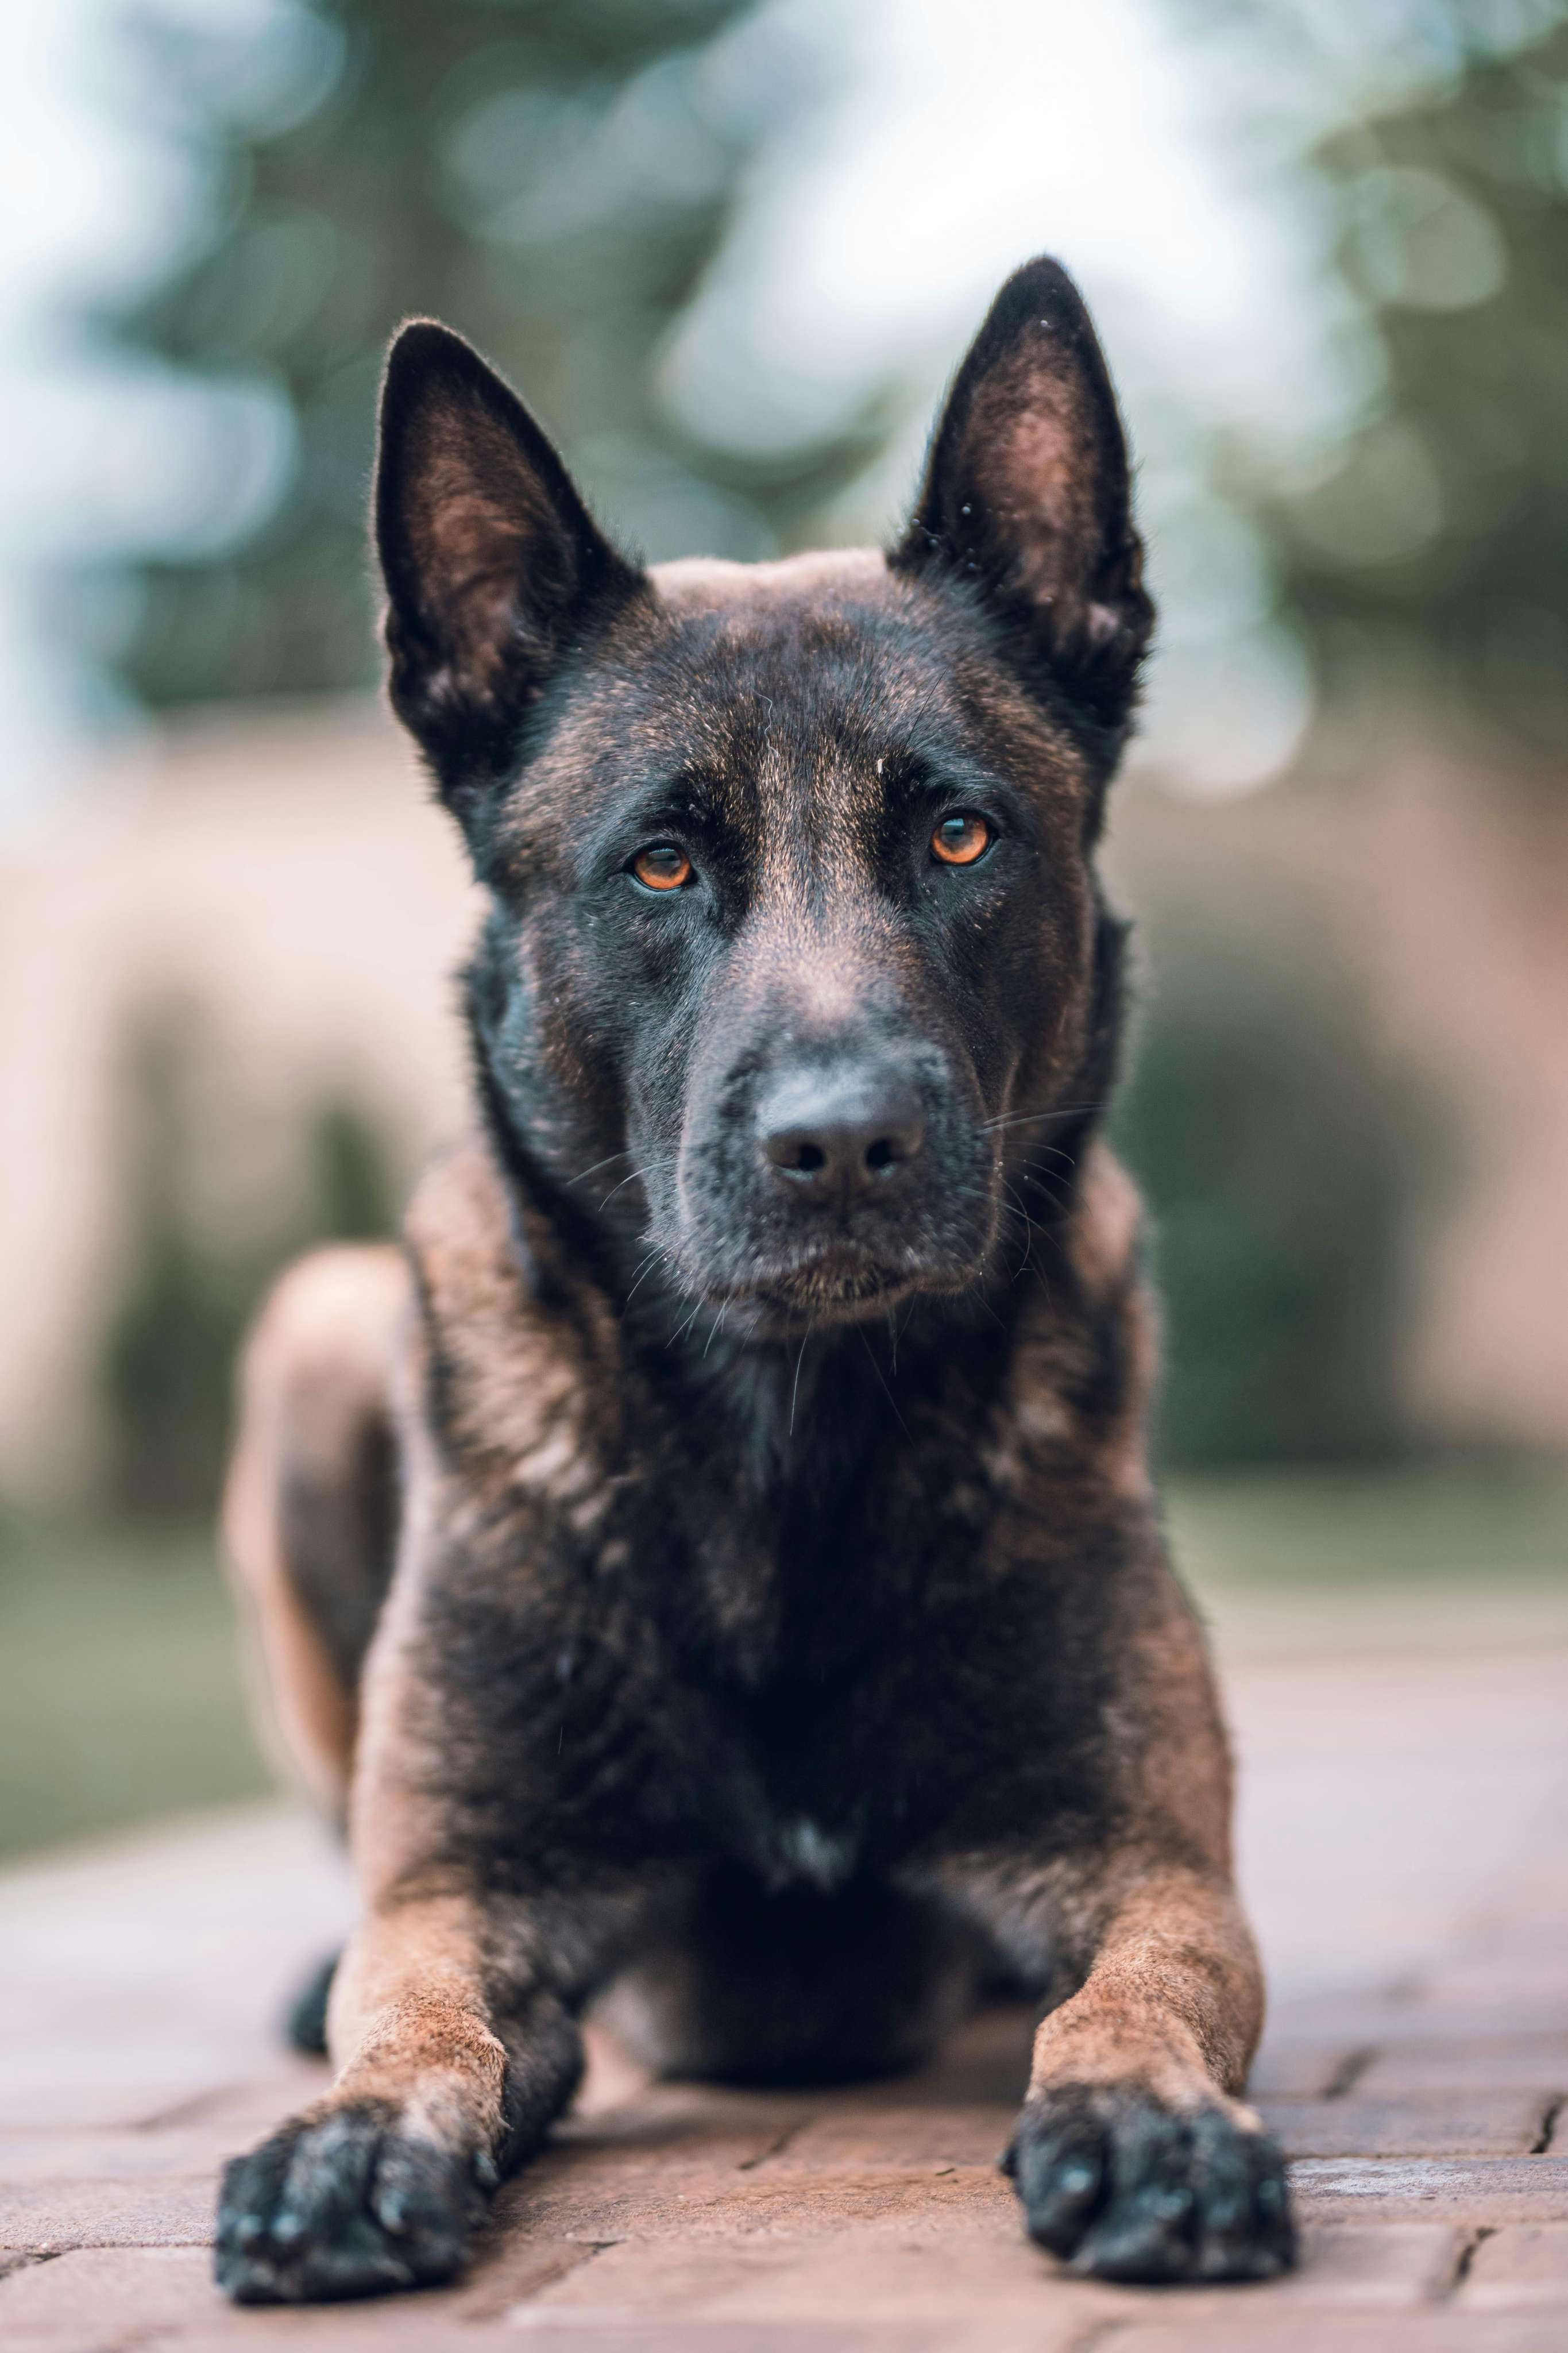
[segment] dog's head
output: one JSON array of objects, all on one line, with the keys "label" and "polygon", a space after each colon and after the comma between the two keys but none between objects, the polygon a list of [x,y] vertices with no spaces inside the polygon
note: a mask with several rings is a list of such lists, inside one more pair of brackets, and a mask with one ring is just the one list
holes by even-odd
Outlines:
[{"label": "dog's head", "polygon": [[411,324],[394,344],[385,382],[376,513],[394,701],[462,826],[493,908],[470,986],[483,1087],[509,1146],[562,1197],[645,1247],[691,1301],[730,1305],[742,1328],[777,1330],[866,1314],[910,1293],[963,1290],[991,1263],[1005,1226],[1009,1152],[1059,1145],[1048,1122],[1103,1086],[1110,938],[1090,871],[1103,789],[1123,739],[1152,617],[1131,518],[1127,455],[1106,368],[1080,299],[1059,268],[1039,260],[1005,287],[952,386],[910,526],[890,554],[824,554],[756,565],[690,561],[641,572],[610,546],[527,411],[465,343],[437,325]]}]

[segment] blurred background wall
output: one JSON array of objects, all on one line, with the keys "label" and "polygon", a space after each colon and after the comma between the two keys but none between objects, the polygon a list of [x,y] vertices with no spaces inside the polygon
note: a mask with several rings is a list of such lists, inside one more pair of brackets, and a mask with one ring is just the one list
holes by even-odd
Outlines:
[{"label": "blurred background wall", "polygon": [[[1482,1478],[1500,1516],[1465,1523],[1478,1569],[1568,1451],[1568,5],[1531,0],[12,0],[0,30],[15,133],[0,164],[0,1587],[70,1683],[88,1642],[149,1621],[125,1598],[159,1559],[211,1578],[198,1525],[216,1491],[237,1333],[276,1264],[316,1236],[386,1231],[418,1158],[464,1115],[447,979],[471,915],[456,849],[380,707],[363,517],[378,361],[400,317],[434,311],[478,342],[538,409],[606,521],[643,553],[742,556],[885,535],[909,492],[935,399],[998,280],[1032,250],[1056,250],[1079,276],[1100,322],[1131,426],[1162,626],[1142,735],[1120,793],[1110,865],[1143,941],[1139,1053],[1119,1130],[1152,1199],[1173,1359],[1162,1444],[1188,1481],[1264,1480],[1261,1549],[1301,1505],[1301,1477]],[[113,1764],[72,1800],[41,1765],[0,1841],[113,1810]],[[1529,1563],[1563,1555],[1532,1507]],[[218,1629],[189,1676],[216,1675]]]}]

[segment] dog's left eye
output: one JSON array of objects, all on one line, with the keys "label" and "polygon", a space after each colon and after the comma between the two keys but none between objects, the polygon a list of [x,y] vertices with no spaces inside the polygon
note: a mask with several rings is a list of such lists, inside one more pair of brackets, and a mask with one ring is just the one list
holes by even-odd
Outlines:
[{"label": "dog's left eye", "polygon": [[636,879],[647,889],[662,892],[679,890],[691,879],[693,871],[690,860],[674,844],[665,842],[649,845],[639,851],[631,862],[630,870]]},{"label": "dog's left eye", "polygon": [[939,862],[952,866],[971,865],[983,856],[993,839],[993,828],[986,818],[972,810],[950,813],[937,824],[931,839],[931,853]]}]

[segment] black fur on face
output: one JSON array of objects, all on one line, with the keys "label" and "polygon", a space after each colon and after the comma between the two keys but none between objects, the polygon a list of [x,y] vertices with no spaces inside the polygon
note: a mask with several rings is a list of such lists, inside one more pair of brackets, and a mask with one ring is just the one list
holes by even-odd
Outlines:
[{"label": "black fur on face", "polygon": [[893,553],[634,569],[598,533],[539,428],[466,344],[428,324],[405,329],[388,363],[377,507],[394,698],[463,826],[492,907],[468,986],[481,1091],[507,1162],[606,1256],[623,1292],[646,1280],[762,1335],[868,1315],[910,1294],[961,1293],[1009,1260],[1020,1182],[1059,1203],[1110,1076],[1119,933],[1100,906],[1089,860],[1152,617],[1130,519],[1126,453],[1105,366],[1078,295],[1054,263],[1035,262],[1008,281],[953,385],[910,528]]}]

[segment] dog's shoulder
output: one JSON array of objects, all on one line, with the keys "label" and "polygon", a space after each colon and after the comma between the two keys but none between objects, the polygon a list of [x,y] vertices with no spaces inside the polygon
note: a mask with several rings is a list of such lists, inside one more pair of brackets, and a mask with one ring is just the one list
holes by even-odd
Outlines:
[{"label": "dog's shoulder", "polygon": [[518,1288],[504,1184],[484,1137],[476,1131],[439,1155],[423,1172],[405,1212],[405,1238],[429,1307],[437,1314],[461,1315],[488,1302],[492,1311],[511,1300]]},{"label": "dog's shoulder", "polygon": [[1142,1271],[1143,1202],[1134,1179],[1104,1139],[1096,1137],[1083,1161],[1067,1243],[1068,1252],[1083,1292],[1092,1302],[1119,1303],[1138,1288]]},{"label": "dog's shoulder", "polygon": [[1056,1234],[1056,1254],[1044,1260],[1011,1341],[992,1469],[1005,1490],[1015,1485],[1027,1461],[1044,1461],[1074,1493],[1148,1498],[1147,1423],[1159,1353],[1158,1322],[1144,1261],[1142,1205],[1135,1182],[1102,1139],[1094,1140],[1080,1166],[1072,1209]]},{"label": "dog's shoulder", "polygon": [[405,1238],[415,1277],[419,1311],[412,1338],[411,1400],[449,1464],[480,1476],[496,1472],[565,1500],[597,1476],[605,1414],[614,1404],[619,1339],[604,1299],[574,1275],[547,1228],[521,1219],[485,1137],[475,1133],[435,1161],[416,1189],[405,1219]]}]

